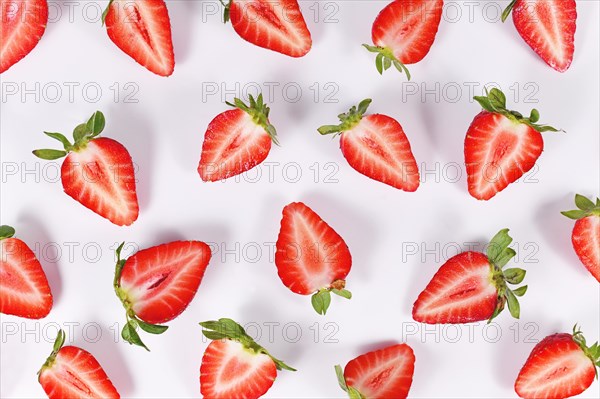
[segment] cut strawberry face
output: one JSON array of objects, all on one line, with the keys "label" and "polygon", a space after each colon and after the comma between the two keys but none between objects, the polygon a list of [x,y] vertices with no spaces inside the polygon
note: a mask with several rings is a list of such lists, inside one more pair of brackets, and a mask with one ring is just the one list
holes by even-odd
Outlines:
[{"label": "cut strawberry face", "polygon": [[506,96],[499,90],[495,88],[482,97],[474,97],[485,110],[475,117],[467,132],[464,147],[465,161],[468,178],[468,190],[473,197],[480,200],[488,200],[504,189],[510,184],[532,169],[543,150],[543,140],[540,133],[548,131],[557,132],[558,130],[550,126],[537,124],[539,117],[539,112],[534,109],[528,118],[515,111],[506,110]]},{"label": "cut strawberry face", "polygon": [[45,31],[48,20],[48,5],[46,0],[3,0],[0,5],[0,36],[2,39],[0,43],[0,73],[4,72],[31,52],[39,42]]},{"label": "cut strawberry face", "polygon": [[63,347],[65,336],[63,331],[59,330],[52,352],[38,373],[39,381],[47,395],[51,399],[62,399],[66,398],[77,399],[119,399],[120,395],[97,360],[88,351],[72,346]]},{"label": "cut strawberry face", "polygon": [[595,203],[584,196],[577,194],[575,197],[575,203],[578,209],[560,213],[576,221],[572,234],[572,244],[574,249],[580,260],[592,275],[600,282],[600,199],[597,198]]},{"label": "cut strawberry face", "polygon": [[225,24],[230,20],[235,31],[241,38],[257,46],[281,53],[293,57],[302,57],[308,53],[312,45],[312,39],[302,14],[297,0],[231,0],[225,5],[224,18]]},{"label": "cut strawberry face", "polygon": [[321,135],[341,135],[340,146],[342,153],[351,167],[360,173],[370,178],[399,189],[411,192],[416,191],[420,183],[419,170],[415,159],[412,153],[410,144],[400,124],[393,118],[380,114],[364,115],[371,101],[369,98],[361,102],[358,107],[354,106],[346,113],[338,116],[342,124],[337,125],[329,125],[321,126],[318,130]]},{"label": "cut strawberry face", "polygon": [[53,305],[53,299],[50,287],[41,265],[29,247],[21,240],[13,238],[15,231],[12,227],[3,225],[0,229],[0,313],[33,319],[39,319],[48,315]]},{"label": "cut strawberry face", "polygon": [[264,395],[270,388],[276,378],[278,370],[297,371],[280,360],[276,359],[250,337],[239,324],[230,319],[222,318],[217,321],[207,321],[199,324],[204,328],[203,333],[206,337],[214,341],[209,344],[203,356],[200,371],[200,383],[202,396],[207,399],[230,398],[256,399]]},{"label": "cut strawberry face", "polygon": [[148,349],[141,340],[137,331],[138,326],[144,331],[154,334],[162,334],[169,327],[158,324],[171,321],[184,311],[195,296],[211,257],[211,251],[208,245],[199,241],[177,241],[141,250],[127,259],[121,259],[120,254],[123,244],[117,249],[117,260],[114,283],[115,292],[126,310],[127,322],[122,332],[122,337],[128,342]]},{"label": "cut strawberry face", "polygon": [[131,157],[126,148],[116,141],[111,139],[98,137],[105,127],[105,119],[103,114],[98,111],[85,123],[77,126],[73,132],[74,144],[70,143],[66,137],[60,133],[43,132],[48,136],[61,142],[65,150],[44,149],[32,151],[34,155],[42,159],[49,160],[59,159],[66,156],[61,168],[61,180],[65,193],[89,209],[119,226],[128,226],[138,219],[139,209],[137,198],[133,163]]},{"label": "cut strawberry face", "polygon": [[345,289],[345,279],[350,270],[352,261],[349,249],[340,235],[324,221],[311,209],[303,203],[291,203],[284,208],[280,231],[276,245],[275,263],[281,280],[291,291],[301,295],[312,295],[312,306],[320,314],[325,314],[331,302],[331,292],[347,299],[351,299],[351,293]]},{"label": "cut strawberry face", "polygon": [[250,94],[248,106],[241,100],[235,97],[234,104],[226,103],[236,108],[217,115],[210,123],[205,134],[198,171],[203,181],[212,182],[226,179],[240,174],[253,168],[263,162],[269,154],[272,142],[278,145],[276,129],[270,123],[268,118],[270,110],[263,102],[262,94],[255,100]]},{"label": "cut strawberry face", "polygon": [[464,323],[494,319],[504,308],[507,303],[511,315],[518,319],[520,315],[520,307],[517,297],[525,294],[528,286],[523,286],[513,290],[507,284],[520,284],[524,279],[526,271],[516,268],[503,269],[510,259],[517,255],[515,251],[507,246],[512,242],[512,238],[508,235],[508,229],[503,229],[488,243],[487,254],[476,252],[464,252],[449,259],[438,271],[418,298],[413,307],[413,317],[415,321],[431,324]]},{"label": "cut strawberry face", "polygon": [[405,344],[399,344],[366,353],[348,362],[343,372],[339,365],[335,366],[340,387],[353,399],[370,398],[368,399],[407,398],[413,379],[415,357],[412,348]]},{"label": "cut strawberry face", "polygon": [[124,52],[138,63],[157,75],[164,76],[169,76],[173,73],[175,64],[170,21],[165,1],[161,0],[110,0],[109,5],[103,15],[103,22],[106,26],[109,38]]},{"label": "cut strawberry face", "polygon": [[552,335],[545,338],[536,345],[519,374],[515,383],[515,392],[522,398],[535,398],[543,399],[566,398],[578,395],[588,389],[597,375],[596,367],[600,367],[600,347],[597,341],[592,347],[587,347],[586,341],[581,331],[575,326],[572,334],[561,333]]},{"label": "cut strawberry face", "polygon": [[576,28],[577,13],[575,0],[513,0],[502,14],[502,21],[506,20],[512,10],[513,22],[520,35],[525,41],[549,66],[560,72],[565,72],[571,65],[574,54],[574,39]]},{"label": "cut strawberry face", "polygon": [[369,52],[376,53],[376,69],[381,74],[393,65],[400,73],[404,72],[410,81],[411,76],[405,65],[419,62],[426,56],[434,42],[442,16],[443,6],[443,0],[405,0],[401,1],[394,1],[387,5],[378,15],[372,26],[372,39],[375,46],[363,45]]}]

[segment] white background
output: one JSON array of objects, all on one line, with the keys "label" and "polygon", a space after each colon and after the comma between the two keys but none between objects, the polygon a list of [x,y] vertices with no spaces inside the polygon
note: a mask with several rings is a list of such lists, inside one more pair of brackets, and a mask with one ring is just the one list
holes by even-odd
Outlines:
[{"label": "white background", "polygon": [[[407,341],[414,349],[417,359],[411,398],[513,398],[513,382],[535,342],[554,332],[568,332],[578,322],[591,343],[599,339],[599,285],[577,260],[569,240],[573,223],[558,212],[573,209],[573,194],[599,195],[599,2],[579,0],[575,58],[571,69],[561,75],[542,62],[520,38],[511,21],[501,24],[497,14],[508,2],[447,2],[436,41],[426,59],[411,67],[412,84],[392,69],[382,77],[375,72],[374,57],[359,45],[370,42],[371,23],[387,1],[301,1],[315,44],[306,58],[294,59],[247,44],[213,12],[218,2],[168,1],[176,58],[175,74],[167,79],[155,76],[124,55],[108,38],[95,13],[106,3],[72,2],[71,17],[66,3],[52,3],[51,22],[39,46],[26,58],[2,75],[1,144],[2,169],[1,222],[16,227],[17,235],[37,251],[52,286],[56,306],[42,322],[2,315],[1,397],[14,398],[44,397],[35,375],[51,349],[56,327],[76,323],[68,340],[94,353],[124,398],[199,397],[199,364],[206,345],[197,322],[224,316],[262,327],[259,343],[300,371],[280,373],[267,398],[343,398],[332,366],[387,343]],[[163,336],[142,335],[152,352],[114,340],[115,323],[122,327],[124,312],[112,289],[114,244],[124,240],[143,248],[176,239],[198,239],[224,246],[237,253],[215,253],[194,301]],[[454,327],[423,327],[411,321],[411,305],[439,266],[469,241],[483,244],[504,226],[511,229],[530,290],[522,300],[522,320],[517,323],[505,311],[489,329],[484,323]],[[99,108],[108,117],[104,135],[125,144],[138,167],[139,220],[131,227],[119,228],[72,201],[55,179],[56,165],[35,159],[30,150],[58,145],[41,131],[70,132]],[[564,129],[567,133],[544,133],[545,149],[533,173],[486,203],[468,196],[465,174],[456,182],[456,165],[463,164],[463,141],[468,126],[481,108],[470,98],[494,81],[507,93],[508,106],[527,114],[533,106],[540,110],[542,122]],[[346,283],[355,297],[350,301],[335,297],[326,318],[315,314],[308,298],[292,294],[279,280],[268,249],[277,239],[282,208],[291,201],[306,202],[343,236],[352,251],[353,267]],[[224,93],[221,86],[243,89],[248,82],[260,84],[267,95],[266,82],[281,82],[273,92],[271,117],[283,146],[273,148],[267,160],[274,163],[272,180],[265,165],[256,183],[255,174],[221,183],[202,183],[196,171],[205,127],[237,93]],[[340,154],[337,141],[318,136],[317,126],[336,122],[335,116],[367,97],[374,98],[370,111],[394,116],[403,125],[422,173],[422,184],[416,193],[406,193],[370,180],[351,169]],[[125,103],[123,85],[130,81],[138,88],[137,103]],[[96,102],[93,86],[85,98],[82,87],[91,82],[103,90]],[[39,100],[33,94],[21,98],[23,86],[33,90],[39,82]],[[598,382],[580,397],[600,397]],[[80,84],[69,99],[68,81]],[[326,182],[325,172],[335,171],[336,182]],[[334,87],[336,103],[323,101]],[[118,99],[110,88],[117,82],[122,89]],[[278,323],[270,340],[267,323]],[[206,92],[214,84],[221,89],[215,96]],[[294,87],[301,87],[302,97],[296,103]],[[60,99],[54,103],[57,85],[63,88]],[[321,170],[315,184],[314,163]],[[20,91],[13,96],[7,90],[16,86]],[[289,82],[287,99],[281,90]],[[294,184],[298,167],[303,175]],[[303,336],[295,343],[298,328]]]}]

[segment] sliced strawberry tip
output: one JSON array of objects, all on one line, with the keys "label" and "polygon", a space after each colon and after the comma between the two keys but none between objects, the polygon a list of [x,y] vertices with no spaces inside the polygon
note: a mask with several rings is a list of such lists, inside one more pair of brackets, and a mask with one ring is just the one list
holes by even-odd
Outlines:
[{"label": "sliced strawberry tip", "polygon": [[249,95],[249,103],[248,105],[238,98],[234,98],[234,103],[226,102],[226,104],[239,109],[249,114],[254,122],[258,125],[263,127],[275,145],[280,145],[277,138],[277,133],[275,128],[269,121],[268,116],[269,118],[270,109],[264,102],[262,93],[260,93],[256,99],[256,101],[252,95]]},{"label": "sliced strawberry tip", "polygon": [[242,326],[233,320],[228,318],[221,318],[218,320],[211,320],[199,323],[203,329],[202,332],[205,337],[214,340],[221,340],[225,339],[235,341],[240,343],[248,350],[256,354],[264,354],[270,357],[276,365],[277,370],[297,371],[297,370],[289,366],[282,361],[274,357],[263,347],[254,341],[254,339],[247,334]]},{"label": "sliced strawberry tip", "polygon": [[393,52],[390,48],[377,46],[373,46],[366,44],[362,44],[369,52],[377,54],[375,61],[376,68],[378,72],[382,75],[384,71],[387,71],[392,65],[401,73],[405,73],[409,82],[411,79],[411,75],[407,67],[399,60],[394,56]]},{"label": "sliced strawberry tip", "polygon": [[362,119],[373,99],[366,99],[361,101],[358,106],[352,106],[347,113],[343,113],[337,116],[341,123],[338,125],[325,125],[318,128],[318,132],[322,135],[334,134],[334,137],[346,131],[350,130],[359,123]]}]

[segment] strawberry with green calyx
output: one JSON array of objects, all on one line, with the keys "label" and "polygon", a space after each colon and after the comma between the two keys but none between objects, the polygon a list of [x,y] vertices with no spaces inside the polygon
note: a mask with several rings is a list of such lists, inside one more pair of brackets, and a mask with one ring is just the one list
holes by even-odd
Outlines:
[{"label": "strawberry with green calyx", "polygon": [[410,143],[399,122],[389,116],[380,114],[366,114],[372,99],[365,99],[345,113],[338,115],[340,125],[323,125],[317,131],[322,135],[340,135],[340,148],[349,165],[358,172],[372,179],[404,191],[413,192],[419,187],[420,181],[418,166],[411,149]]},{"label": "strawberry with green calyx", "polygon": [[406,65],[419,62],[426,56],[434,42],[442,16],[443,6],[443,0],[404,0],[391,2],[379,13],[372,26],[372,39],[374,46],[362,44],[368,51],[377,54],[375,62],[377,70],[381,74],[393,65],[400,73],[404,72],[409,81],[411,77]]},{"label": "strawberry with green calyx", "polygon": [[508,247],[512,241],[507,229],[503,229],[493,237],[487,248],[486,254],[472,251],[461,253],[451,258],[441,267],[415,302],[413,309],[413,318],[417,321],[430,324],[463,323],[487,320],[492,321],[507,305],[512,316],[518,319],[520,315],[520,307],[517,297],[523,296],[527,290],[527,285],[515,289],[509,288],[508,284],[515,285],[520,284],[524,279],[526,272],[519,268],[503,268],[516,254],[514,250]]},{"label": "strawberry with green calyx", "polygon": [[269,120],[270,108],[264,103],[262,93],[256,99],[249,94],[249,105],[238,98],[234,98],[234,103],[226,103],[235,108],[221,113],[212,120],[207,128],[203,142],[200,162],[197,170],[203,181],[208,182],[223,180],[250,170],[264,161],[270,152],[272,143],[279,145],[276,130]]},{"label": "strawberry with green calyx", "polygon": [[211,251],[209,246],[203,242],[197,241],[174,241],[138,251],[127,259],[121,259],[121,253],[124,243],[119,246],[116,251],[117,260],[113,285],[116,294],[126,311],[126,322],[121,334],[125,341],[142,347],[148,350],[147,346],[142,342],[137,331],[138,326],[144,331],[153,334],[162,334],[169,328],[161,324],[172,320],[184,311],[195,296],[211,257]]},{"label": "strawberry with green calyx", "polygon": [[73,144],[62,133],[43,132],[48,136],[59,141],[63,145],[63,150],[49,149],[42,149],[33,151],[34,156],[46,160],[54,160],[66,157],[61,166],[61,180],[65,193],[89,209],[119,226],[130,225],[137,220],[139,212],[133,163],[130,155],[126,148],[115,140],[99,136],[105,127],[105,118],[101,111],[96,111],[87,122],[79,125],[73,130]]},{"label": "strawberry with green calyx", "polygon": [[597,368],[600,367],[600,346],[597,342],[588,348],[585,337],[575,324],[572,334],[562,333],[553,334],[545,338],[536,345],[519,373],[514,385],[516,393],[522,398],[538,398],[543,399],[566,398],[578,395],[587,390],[598,376]]},{"label": "strawberry with green calyx", "polygon": [[265,394],[271,387],[277,375],[278,370],[297,371],[282,361],[272,356],[268,351],[253,340],[237,322],[227,318],[222,318],[217,321],[211,321],[201,322],[204,336],[212,340],[204,353],[200,370],[200,376],[201,394],[206,398],[236,398],[255,399]]},{"label": "strawberry with green calyx", "polygon": [[540,116],[536,109],[532,110],[529,117],[525,117],[521,113],[506,109],[506,98],[503,92],[498,89],[494,88],[483,96],[474,97],[484,110],[475,117],[467,132],[464,144],[465,163],[467,172],[469,193],[475,198],[481,200],[488,200],[532,169],[543,150],[544,145],[541,133],[546,131],[557,132],[556,128],[546,125],[538,124]]},{"label": "strawberry with green calyx", "polygon": [[65,336],[63,330],[59,330],[53,346],[52,352],[38,372],[38,380],[49,399],[62,399],[67,398],[76,399],[80,398],[93,399],[119,399],[120,395],[99,363],[92,354],[80,348],[73,346],[64,346]]},{"label": "strawberry with green calyx", "polygon": [[593,276],[600,282],[600,199],[597,198],[595,203],[584,196],[577,194],[575,197],[575,203],[578,209],[575,210],[560,212],[565,216],[576,221],[572,234],[572,244],[574,249],[580,260]]}]

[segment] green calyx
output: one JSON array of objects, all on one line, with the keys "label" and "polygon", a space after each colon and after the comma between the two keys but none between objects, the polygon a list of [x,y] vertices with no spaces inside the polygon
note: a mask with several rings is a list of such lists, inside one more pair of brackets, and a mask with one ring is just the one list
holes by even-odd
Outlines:
[{"label": "green calyx", "polygon": [[343,371],[340,365],[336,365],[335,368],[339,386],[347,393],[350,399],[364,399],[367,398],[356,389],[354,387],[348,386],[344,376]]},{"label": "green calyx", "polygon": [[502,91],[496,88],[492,88],[488,93],[487,87],[485,90],[486,94],[485,96],[475,96],[474,98],[481,106],[485,110],[489,112],[501,114],[516,123],[523,123],[540,132],[544,132],[548,131],[557,132],[562,131],[551,126],[538,124],[540,116],[539,112],[536,108],[532,110],[529,117],[525,117],[520,113],[516,111],[511,111],[506,108],[506,97]]},{"label": "green calyx", "polygon": [[113,286],[116,294],[126,311],[126,322],[121,332],[121,337],[128,343],[142,347],[148,351],[151,351],[143,342],[137,331],[138,327],[144,331],[151,334],[163,334],[168,328],[168,326],[153,324],[148,323],[138,318],[132,307],[132,303],[128,297],[127,293],[120,287],[120,279],[123,268],[126,262],[126,259],[121,259],[121,252],[125,243],[123,241],[116,250],[116,254],[117,260],[115,268],[115,274],[113,282]]},{"label": "green calyx", "polygon": [[406,66],[395,57],[391,49],[384,47],[374,46],[363,44],[363,45],[369,52],[377,54],[375,61],[376,67],[378,72],[382,75],[384,71],[388,70],[392,65],[401,73],[405,73],[407,77],[407,80],[411,81],[411,76],[409,71]]},{"label": "green calyx", "polygon": [[580,347],[588,358],[591,360],[595,367],[596,379],[598,379],[598,372],[597,368],[600,367],[600,346],[599,342],[594,343],[592,346],[588,347],[584,335],[576,324],[573,328],[573,339]]},{"label": "green calyx", "polygon": [[331,301],[331,292],[341,297],[348,299],[352,299],[352,293],[345,289],[345,280],[335,280],[329,287],[323,288],[318,291],[312,295],[311,299],[311,303],[314,309],[317,313],[321,315],[325,315],[330,305]]},{"label": "green calyx", "polygon": [[239,109],[249,114],[252,118],[254,122],[264,128],[274,144],[279,145],[277,138],[277,133],[275,128],[268,120],[270,109],[263,101],[262,92],[255,100],[252,95],[249,95],[249,105],[245,104],[240,98],[234,98],[234,103],[226,102],[226,104]]},{"label": "green calyx", "polygon": [[230,21],[230,9],[232,0],[229,0],[228,4],[227,2],[226,4],[223,0],[219,0],[221,4],[222,4],[224,8],[224,12],[223,17],[224,23],[226,23]]},{"label": "green calyx", "polygon": [[508,17],[512,11],[513,8],[517,1],[518,0],[512,0],[510,3],[504,10],[501,17],[502,22],[506,22],[505,21]]},{"label": "green calyx", "polygon": [[578,209],[576,210],[564,211],[560,213],[569,218],[574,220],[578,220],[593,215],[600,216],[600,199],[596,197],[596,203],[584,196],[576,193],[575,199],[575,203]]},{"label": "green calyx", "polygon": [[334,134],[334,137],[346,131],[350,130],[360,122],[372,101],[371,99],[365,99],[359,103],[358,107],[356,106],[352,106],[347,113],[338,114],[338,117],[341,123],[338,125],[325,125],[318,128],[318,132],[322,135]]},{"label": "green calyx", "polygon": [[270,357],[274,362],[278,370],[283,370],[295,371],[297,370],[287,365],[282,361],[272,356],[268,351],[253,340],[238,323],[231,319],[227,318],[221,318],[216,321],[207,321],[199,323],[203,330],[202,332],[204,336],[212,340],[217,340],[228,339],[238,342],[243,345],[245,349],[255,354],[264,354]]},{"label": "green calyx", "polygon": [[110,0],[106,8],[103,12],[101,17],[102,25],[103,27],[105,24],[105,20],[111,6],[114,1],[115,0]]},{"label": "green calyx", "polygon": [[63,330],[59,329],[58,333],[53,345],[53,349],[51,353],[47,359],[38,372],[38,379],[44,369],[52,367],[56,358],[57,354],[64,344],[65,340],[65,334]]},{"label": "green calyx", "polygon": [[77,152],[83,149],[87,146],[87,143],[97,137],[103,130],[105,126],[105,118],[101,111],[96,111],[87,122],[79,125],[73,130],[73,145],[62,133],[44,132],[46,135],[61,142],[64,150],[46,149],[33,150],[33,154],[39,158],[46,160],[55,160],[66,156],[69,152],[73,151]]},{"label": "green calyx", "polygon": [[490,264],[491,278],[497,290],[497,303],[494,311],[488,322],[490,322],[501,313],[507,303],[509,311],[514,318],[520,319],[520,305],[517,297],[523,296],[526,292],[528,287],[526,285],[513,289],[509,288],[507,284],[514,285],[520,284],[524,279],[526,274],[525,270],[518,268],[513,268],[503,269],[506,264],[517,254],[513,249],[508,247],[513,240],[508,233],[510,229],[503,229],[495,235],[488,245],[487,250],[487,256]]},{"label": "green calyx", "polygon": [[3,225],[1,226],[0,227],[0,241],[4,239],[13,237],[15,233],[15,229],[12,227],[7,225]]}]

